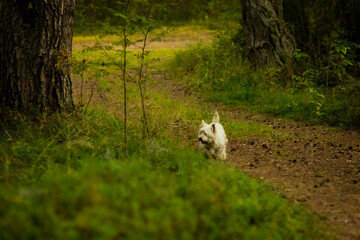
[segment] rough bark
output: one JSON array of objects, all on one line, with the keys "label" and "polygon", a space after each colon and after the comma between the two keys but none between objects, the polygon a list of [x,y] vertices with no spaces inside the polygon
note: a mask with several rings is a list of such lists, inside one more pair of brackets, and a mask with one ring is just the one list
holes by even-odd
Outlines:
[{"label": "rough bark", "polygon": [[245,47],[245,51],[252,64],[256,66],[282,66],[287,62],[292,61],[292,55],[295,48],[293,38],[287,30],[284,22],[282,18],[282,0],[241,0],[242,9],[243,27]]},{"label": "rough bark", "polygon": [[8,107],[26,112],[51,112],[60,111],[65,108],[72,108],[73,106],[70,73],[70,59],[72,47],[72,30],[75,6],[75,0],[3,0],[0,22],[0,107]]}]

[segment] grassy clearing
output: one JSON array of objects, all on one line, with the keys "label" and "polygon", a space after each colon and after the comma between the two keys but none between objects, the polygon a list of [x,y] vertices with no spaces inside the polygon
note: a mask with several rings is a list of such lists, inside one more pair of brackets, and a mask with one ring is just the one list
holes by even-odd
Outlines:
[{"label": "grassy clearing", "polygon": [[[152,79],[146,100],[152,137],[143,139],[139,93],[134,83],[129,85],[129,137],[128,158],[123,158],[123,122],[120,111],[122,95],[121,81],[114,73],[119,73],[113,64],[99,64],[107,61],[101,54],[84,52],[74,52],[75,58],[85,58],[94,65],[84,72],[84,78],[95,82],[97,87],[87,114],[80,106],[76,114],[55,114],[51,116],[33,117],[13,113],[0,123],[0,204],[0,239],[193,239],[328,239],[327,228],[304,208],[290,203],[270,190],[265,184],[245,176],[240,170],[220,162],[207,159],[194,149],[197,128],[202,119],[210,122],[214,109],[202,109],[186,100],[180,102],[169,98],[167,92],[161,90]],[[266,137],[273,131],[267,127],[257,123],[233,121],[224,117],[222,121],[230,137],[250,138],[255,136]],[[110,73],[98,74],[100,68],[105,68]],[[84,98],[88,97],[89,89],[84,87]],[[154,55],[163,56],[161,50],[155,50]]]},{"label": "grassy clearing", "polygon": [[[190,45],[197,42],[201,41],[208,42],[212,40],[215,33],[215,31],[211,30],[201,26],[179,26],[175,27],[166,27],[155,29],[151,31],[148,37],[148,43],[147,50],[151,51],[156,50],[156,51],[170,49],[172,50],[185,48]],[[99,43],[105,47],[110,47],[114,50],[120,50],[123,48],[118,44],[121,40],[121,37],[117,35],[111,34],[98,35],[88,34],[83,35],[77,35],[73,37],[73,51],[81,51],[88,48],[94,47],[96,43]],[[141,41],[143,38],[142,34],[136,33],[128,38],[135,44],[129,46],[129,51],[135,51],[139,50],[138,45],[142,45],[137,41]]]},{"label": "grassy clearing", "polygon": [[[182,49],[198,41],[208,42],[212,40],[215,32],[204,27],[200,26],[177,26],[179,27],[156,29],[150,33],[149,39],[146,47],[147,53],[146,62],[150,64],[151,69],[161,70],[166,63],[175,56],[175,49]],[[116,35],[106,35],[102,36],[98,35],[79,35],[73,37],[73,58],[75,62],[79,62],[86,60],[89,66],[114,73],[119,72],[120,68],[114,68],[115,62],[105,55],[107,54],[119,64],[122,64],[122,47],[118,43],[121,39],[121,37]],[[139,33],[130,36],[130,40],[136,44],[129,46],[128,60],[128,65],[129,69],[137,70],[139,63],[139,57],[140,51],[139,46],[143,42],[136,42],[144,38]],[[102,48],[106,50],[106,54],[100,49],[95,47],[97,44],[101,44]]]},{"label": "grassy clearing", "polygon": [[[155,29],[150,33],[150,39],[154,39],[158,38],[161,33],[165,32],[165,35],[161,37],[161,41],[187,40],[193,40],[200,41],[212,39],[215,32],[214,30],[210,30],[204,26],[196,25],[185,25],[187,26],[166,27]],[[88,33],[84,34],[76,34],[73,38],[74,44],[81,43],[94,43],[95,39],[92,33]],[[102,35],[95,35],[104,43],[111,43],[119,41],[119,36],[112,34],[104,34]],[[141,38],[141,33],[136,33],[130,37],[134,40]],[[112,26],[112,30],[110,32],[114,30]],[[99,32],[98,30],[95,32]]]}]

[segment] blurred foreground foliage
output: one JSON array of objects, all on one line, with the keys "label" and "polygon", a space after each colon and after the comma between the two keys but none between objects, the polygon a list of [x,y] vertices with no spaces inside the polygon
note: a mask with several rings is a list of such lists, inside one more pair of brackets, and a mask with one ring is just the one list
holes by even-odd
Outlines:
[{"label": "blurred foreground foliage", "polygon": [[120,120],[101,112],[91,111],[87,115],[61,114],[45,118],[39,117],[35,118],[13,113],[11,122],[1,123],[0,149],[0,239],[15,239],[201,239],[327,239],[324,226],[320,225],[318,218],[310,214],[302,207],[290,204],[287,200],[269,190],[267,186],[246,176],[237,169],[220,162],[207,159],[201,154],[192,150],[188,145],[181,145],[175,139],[160,137],[149,141],[136,137],[136,129],[129,131],[130,144],[128,159],[122,157],[122,133]]}]

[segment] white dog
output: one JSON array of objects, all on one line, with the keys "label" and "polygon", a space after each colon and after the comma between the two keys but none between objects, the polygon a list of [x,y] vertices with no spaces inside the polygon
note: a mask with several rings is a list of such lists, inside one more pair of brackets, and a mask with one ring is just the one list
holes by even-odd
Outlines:
[{"label": "white dog", "polygon": [[226,160],[226,145],[228,141],[223,126],[219,122],[219,116],[216,110],[211,124],[205,123],[203,119],[198,132],[198,138],[200,145],[200,149],[205,152],[206,155],[215,159]]}]

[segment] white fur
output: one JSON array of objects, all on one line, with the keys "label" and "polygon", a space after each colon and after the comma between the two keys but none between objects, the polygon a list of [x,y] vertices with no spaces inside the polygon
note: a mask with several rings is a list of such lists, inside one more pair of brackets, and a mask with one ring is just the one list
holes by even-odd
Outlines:
[{"label": "white fur", "polygon": [[216,110],[211,124],[207,124],[202,120],[198,133],[198,137],[201,150],[209,157],[211,157],[215,159],[226,160],[226,145],[228,141],[223,126],[219,122],[219,116]]}]

